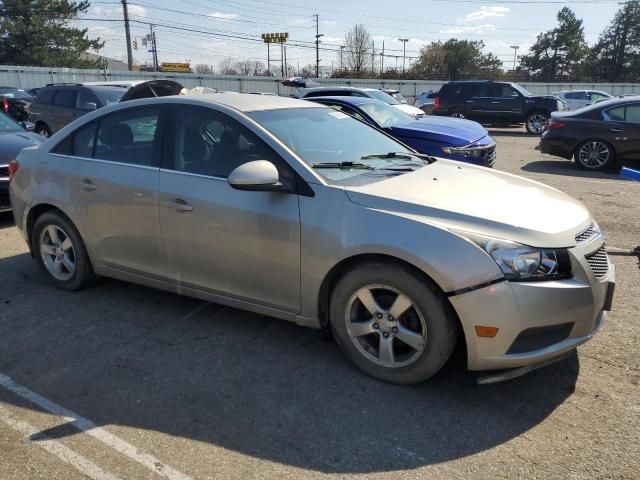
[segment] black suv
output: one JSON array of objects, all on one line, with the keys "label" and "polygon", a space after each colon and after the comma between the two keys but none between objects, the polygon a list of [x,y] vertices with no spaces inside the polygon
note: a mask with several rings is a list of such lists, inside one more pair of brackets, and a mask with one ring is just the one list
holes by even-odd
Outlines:
[{"label": "black suv", "polygon": [[524,122],[529,133],[539,135],[545,132],[552,112],[564,109],[562,101],[552,96],[535,96],[519,85],[513,83],[488,81],[454,81],[444,85],[436,98],[433,114],[461,118],[468,118],[482,123],[497,124],[501,123],[508,124]]},{"label": "black suv", "polygon": [[31,105],[32,120],[35,124],[36,132],[46,137],[56,132],[79,117],[98,108],[129,100],[178,94],[184,88],[179,83],[168,80],[152,80],[150,81],[94,82],[82,84],[49,84],[38,91],[35,99]]}]

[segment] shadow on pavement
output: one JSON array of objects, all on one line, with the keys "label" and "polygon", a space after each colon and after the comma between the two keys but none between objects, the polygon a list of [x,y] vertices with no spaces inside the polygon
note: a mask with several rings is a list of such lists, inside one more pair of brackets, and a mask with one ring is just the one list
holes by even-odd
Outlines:
[{"label": "shadow on pavement", "polygon": [[15,225],[12,213],[10,212],[3,212],[5,213],[0,213],[0,229],[13,227]]},{"label": "shadow on pavement", "polygon": [[489,135],[493,137],[524,137],[534,139],[539,139],[539,137],[528,133],[523,126],[518,126],[516,127],[500,127],[500,130],[496,130],[495,127],[486,127],[489,132]]},{"label": "shadow on pavement", "polygon": [[631,181],[620,176],[618,172],[610,171],[590,171],[579,168],[573,161],[567,160],[553,160],[545,160],[535,161],[524,165],[520,168],[525,172],[541,173],[586,178],[590,178],[612,180],[618,180],[626,182]]},{"label": "shadow on pavement", "polygon": [[[578,356],[507,383],[479,387],[459,361],[450,362],[432,381],[416,386],[394,386],[371,379],[352,368],[322,332],[265,317],[117,281],[105,280],[89,290],[75,293],[63,292],[49,287],[27,254],[0,260],[0,276],[17,285],[4,295],[0,311],[0,371],[15,381],[101,425],[120,425],[156,431],[212,444],[258,458],[322,472],[339,473],[387,472],[447,461],[479,453],[515,438],[541,422],[573,393],[579,370]],[[76,430],[62,426],[47,432],[54,437],[72,435]],[[1,398],[25,406],[23,401],[3,391]]]}]

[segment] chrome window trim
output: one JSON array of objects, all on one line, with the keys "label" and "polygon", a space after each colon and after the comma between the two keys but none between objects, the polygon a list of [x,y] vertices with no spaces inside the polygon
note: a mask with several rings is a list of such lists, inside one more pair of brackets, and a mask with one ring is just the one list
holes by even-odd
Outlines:
[{"label": "chrome window trim", "polygon": [[60,157],[65,158],[70,158],[78,160],[82,160],[110,164],[138,168],[150,170],[159,171],[161,167],[157,167],[135,164],[124,162],[119,162],[113,161],[80,156],[70,155],[65,155],[54,153],[48,153],[48,155]]},{"label": "chrome window trim", "polygon": [[224,183],[228,183],[226,177],[216,176],[212,176],[201,174],[194,173],[190,172],[186,172],[178,170],[164,168],[160,168],[160,172],[167,173],[184,175],[194,177],[214,180],[219,181],[223,181]]}]

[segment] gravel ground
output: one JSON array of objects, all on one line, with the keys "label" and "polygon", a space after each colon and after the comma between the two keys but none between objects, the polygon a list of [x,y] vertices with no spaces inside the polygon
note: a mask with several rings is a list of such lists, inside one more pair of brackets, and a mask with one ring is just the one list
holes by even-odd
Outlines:
[{"label": "gravel ground", "polygon": [[65,293],[47,286],[8,215],[0,218],[0,479],[152,478],[239,479],[361,478],[379,479],[500,478],[555,479],[640,478],[640,295],[639,247],[640,243],[640,183],[627,182],[614,175],[579,171],[569,162],[541,155],[534,148],[538,141],[516,129],[493,129],[499,148],[497,168],[550,184],[585,202],[605,232],[618,273],[614,309],[600,333],[569,359],[506,383],[479,387],[460,359],[454,359],[430,383],[402,388],[375,381],[353,370],[323,333],[269,318],[108,279],[81,293]]}]

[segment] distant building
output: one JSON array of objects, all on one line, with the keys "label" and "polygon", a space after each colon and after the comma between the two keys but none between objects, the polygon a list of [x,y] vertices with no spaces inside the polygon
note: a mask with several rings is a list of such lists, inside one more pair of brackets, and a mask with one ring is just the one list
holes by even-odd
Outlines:
[{"label": "distant building", "polygon": [[82,56],[86,59],[92,61],[101,60],[101,68],[105,68],[109,70],[118,71],[125,71],[129,69],[127,63],[119,60],[99,55],[91,53],[86,53]]}]

